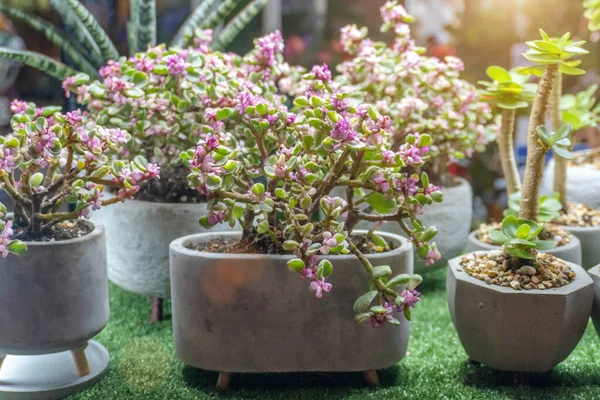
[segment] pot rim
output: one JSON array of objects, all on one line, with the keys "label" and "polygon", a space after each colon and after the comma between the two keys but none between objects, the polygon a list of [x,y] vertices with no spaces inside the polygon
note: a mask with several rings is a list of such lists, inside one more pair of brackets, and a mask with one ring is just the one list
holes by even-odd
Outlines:
[{"label": "pot rim", "polygon": [[593,275],[597,278],[600,278],[600,264],[598,265],[596,265],[588,269],[587,272],[588,274]]},{"label": "pot rim", "polygon": [[[538,289],[516,290],[511,287],[506,287],[493,284],[488,284],[464,272],[464,270],[458,271],[460,259],[465,255],[462,255],[448,261],[448,267],[452,269],[456,280],[482,287],[499,294],[516,294],[525,295],[529,294],[548,295],[562,295],[584,289],[587,286],[593,284],[591,277],[587,274],[585,269],[579,265],[568,261],[562,260],[570,266],[576,273],[576,279],[568,285],[544,290]],[[487,253],[489,251],[475,251],[467,254]]]},{"label": "pot rim", "polygon": [[[85,235],[80,237],[71,239],[56,241],[46,241],[42,242],[36,241],[22,241],[29,247],[47,247],[62,246],[94,240],[104,234],[105,229],[103,224],[98,222],[93,221],[89,219],[79,219],[76,221],[82,221],[87,225],[92,227],[92,231]],[[9,213],[9,216],[12,216],[12,213]]]},{"label": "pot rim", "polygon": [[[554,252],[560,250],[568,251],[581,245],[579,238],[571,232],[569,230],[569,234],[571,235],[571,241],[564,245],[555,247],[549,251],[542,251],[546,253],[554,255]],[[494,245],[487,243],[483,242],[476,237],[477,230],[473,230],[468,236],[468,240],[481,246],[485,248],[489,251],[494,250],[498,250],[502,249],[502,245]]]},{"label": "pot rim", "polygon": [[[169,246],[170,252],[183,254],[189,256],[216,259],[226,259],[235,258],[243,260],[267,259],[278,260],[288,260],[294,257],[292,254],[259,254],[225,253],[218,253],[194,250],[186,248],[185,245],[191,242],[194,243],[202,242],[202,239],[207,237],[222,236],[230,237],[235,236],[239,237],[243,233],[240,231],[231,231],[229,232],[205,232],[188,235],[178,238],[171,242]],[[376,260],[388,258],[411,250],[413,246],[412,242],[402,236],[387,232],[378,232],[379,235],[387,239],[394,239],[402,244],[398,247],[388,252],[367,254],[366,255],[369,260]],[[352,254],[347,255],[328,255],[327,258],[340,261],[352,260],[357,257]],[[354,233],[366,233],[368,230],[355,230]]]},{"label": "pot rim", "polygon": [[586,226],[584,227],[578,226],[558,225],[560,228],[568,231],[573,234],[574,233],[588,231],[596,231],[600,232],[600,225],[596,226]]}]

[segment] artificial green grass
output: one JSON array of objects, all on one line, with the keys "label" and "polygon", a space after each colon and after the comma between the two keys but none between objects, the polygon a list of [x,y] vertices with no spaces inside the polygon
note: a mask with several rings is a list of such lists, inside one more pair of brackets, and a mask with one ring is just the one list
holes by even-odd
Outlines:
[{"label": "artificial green grass", "polygon": [[111,365],[107,376],[94,387],[71,397],[70,399],[169,400],[215,399],[305,400],[427,399],[600,399],[600,365],[596,360],[600,359],[600,340],[590,323],[583,339],[569,358],[549,373],[534,375],[527,384],[515,384],[513,374],[494,371],[486,367],[469,364],[450,319],[445,296],[445,271],[437,271],[427,276],[421,287],[423,300],[414,311],[408,355],[396,366],[379,372],[381,387],[373,389],[365,387],[362,375],[357,373],[315,374],[250,374],[236,375],[228,392],[220,395],[214,387],[218,373],[199,370],[185,366],[175,356],[172,335],[171,314],[167,311],[165,321],[157,324],[149,324],[150,300],[130,293],[111,285],[111,318],[107,328],[95,338],[107,347],[111,354]]}]

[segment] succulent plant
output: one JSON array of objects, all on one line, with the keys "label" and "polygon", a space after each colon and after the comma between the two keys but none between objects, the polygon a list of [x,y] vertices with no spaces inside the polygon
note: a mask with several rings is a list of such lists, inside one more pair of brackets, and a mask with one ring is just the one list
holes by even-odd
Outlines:
[{"label": "succulent plant", "polygon": [[542,231],[543,227],[534,221],[519,219],[513,216],[508,216],[503,219],[501,230],[494,230],[489,233],[491,239],[497,243],[504,246],[504,249],[511,255],[521,259],[535,259],[535,251],[540,250],[547,250],[552,249],[555,245],[555,241],[545,240],[537,240],[538,235]]}]

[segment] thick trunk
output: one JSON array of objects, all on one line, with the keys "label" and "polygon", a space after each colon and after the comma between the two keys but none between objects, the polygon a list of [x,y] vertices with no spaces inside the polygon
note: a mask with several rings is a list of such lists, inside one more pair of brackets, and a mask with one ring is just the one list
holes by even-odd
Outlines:
[{"label": "thick trunk", "polygon": [[[564,159],[555,155],[554,158],[555,162],[554,171],[553,191],[559,194],[563,210],[567,211],[567,202],[568,202],[566,189],[567,171],[567,160]],[[562,121],[560,109],[560,99],[562,92],[562,76],[559,72],[554,86],[550,103],[550,113],[552,129],[555,133],[559,129],[562,124]]]},{"label": "thick trunk", "polygon": [[544,161],[546,150],[541,144],[536,128],[541,125],[545,125],[546,116],[548,111],[549,100],[558,71],[558,64],[552,64],[547,66],[543,75],[539,83],[538,90],[534,103],[533,103],[528,132],[528,151],[526,163],[526,167],[521,198],[519,217],[520,219],[537,220],[539,209],[539,197],[542,180]]},{"label": "thick trunk", "polygon": [[503,172],[506,183],[508,195],[518,192],[521,188],[521,183],[514,155],[513,134],[515,123],[516,111],[506,109],[502,111],[502,122],[500,135],[498,139],[498,144]]}]

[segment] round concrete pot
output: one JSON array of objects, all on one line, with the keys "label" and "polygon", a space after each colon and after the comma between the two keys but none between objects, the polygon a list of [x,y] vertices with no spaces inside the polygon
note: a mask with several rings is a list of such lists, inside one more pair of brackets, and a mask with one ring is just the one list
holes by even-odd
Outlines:
[{"label": "round concrete pot", "polygon": [[[569,201],[588,205],[593,208],[600,208],[600,196],[597,195],[600,193],[600,170],[584,165],[576,165],[567,167],[567,196]],[[555,159],[551,159],[545,170],[542,189],[543,193],[549,194],[553,193],[554,171]],[[583,155],[590,151],[575,152],[576,156]]]},{"label": "round concrete pot", "polygon": [[[572,234],[572,240],[568,244],[543,251],[546,253],[551,254],[565,261],[579,265],[582,263],[582,247],[578,237]],[[472,231],[468,236],[467,253],[477,251],[482,251],[499,250],[503,247],[499,245],[493,245],[480,241],[476,236],[476,231]]]},{"label": "round concrete pot", "polygon": [[598,335],[600,335],[600,265],[596,265],[587,271],[589,275],[593,281],[594,298],[591,316],[593,324]]},{"label": "round concrete pot", "polygon": [[[240,233],[211,233],[183,236],[170,244],[173,328],[177,355],[185,364],[202,369],[221,371],[220,381],[232,373],[370,371],[393,366],[405,356],[409,337],[409,322],[398,315],[403,323],[398,327],[388,325],[376,330],[368,324],[356,324],[351,304],[366,291],[366,273],[362,264],[353,256],[331,256],[335,271],[328,280],[333,284],[333,291],[318,300],[308,289],[308,282],[301,280],[285,266],[288,255],[227,254],[194,251],[185,247],[189,244],[203,243],[222,238],[240,238]],[[411,243],[397,235],[382,233],[385,238],[396,245],[396,249],[385,253],[366,256],[376,265],[390,265],[394,274],[413,272],[413,248]],[[320,345],[314,347],[315,339]]]},{"label": "round concrete pot", "polygon": [[459,266],[461,256],[449,261],[449,269],[447,279],[447,297],[451,316],[461,342],[466,352],[471,359],[501,371],[528,372],[547,372],[569,356],[580,340],[587,326],[592,307],[594,294],[592,281],[584,269],[574,263],[569,263],[577,275],[575,281],[566,286],[545,290],[517,290],[496,285],[490,285],[466,274]]},{"label": "round concrete pot", "polygon": [[[128,200],[96,211],[93,215],[94,220],[100,221],[106,226],[107,235],[109,279],[120,287],[138,294],[159,298],[170,298],[169,252],[169,243],[179,237],[203,231],[198,219],[207,212],[205,203],[159,203],[134,200]],[[229,225],[219,224],[213,230],[229,230]]]},{"label": "round concrete pot", "polygon": [[577,237],[580,242],[581,248],[581,259],[582,257],[581,266],[586,269],[593,267],[592,266],[600,264],[600,226],[588,227],[582,227],[560,226],[560,228],[566,230],[576,237]]},{"label": "round concrete pot", "polygon": [[[435,226],[438,232],[434,240],[442,256],[440,260],[433,265],[427,266],[420,260],[415,257],[415,272],[421,274],[426,273],[445,266],[448,260],[463,253],[467,244],[467,238],[471,229],[472,209],[472,189],[468,181],[458,176],[458,186],[440,188],[444,198],[443,202],[424,207],[424,214],[418,218],[426,226]],[[378,231],[388,232],[404,236],[406,235],[396,223],[387,223],[381,225]],[[358,229],[369,229],[374,224],[366,222],[362,222],[358,224]]]},{"label": "round concrete pot", "polygon": [[[108,353],[100,344],[94,344],[93,351],[102,355],[92,359],[90,363],[86,359],[86,347],[88,342],[105,327],[109,317],[108,287],[105,234],[103,226],[85,221],[93,228],[92,232],[80,238],[51,242],[28,242],[28,251],[20,256],[10,255],[0,261],[0,366],[5,362],[6,371],[0,367],[0,398],[52,398],[57,381],[61,383],[61,393],[76,391],[95,382],[104,372],[108,365]],[[47,387],[40,383],[36,388],[26,382],[37,382],[41,376],[36,372],[36,361],[40,370],[52,371],[52,356],[48,362],[48,354],[72,351],[76,366],[71,365],[69,375],[49,381]],[[22,364],[28,364],[27,375],[13,373],[21,369]],[[45,392],[48,397],[36,397]],[[16,380],[11,381],[13,374]]]}]

